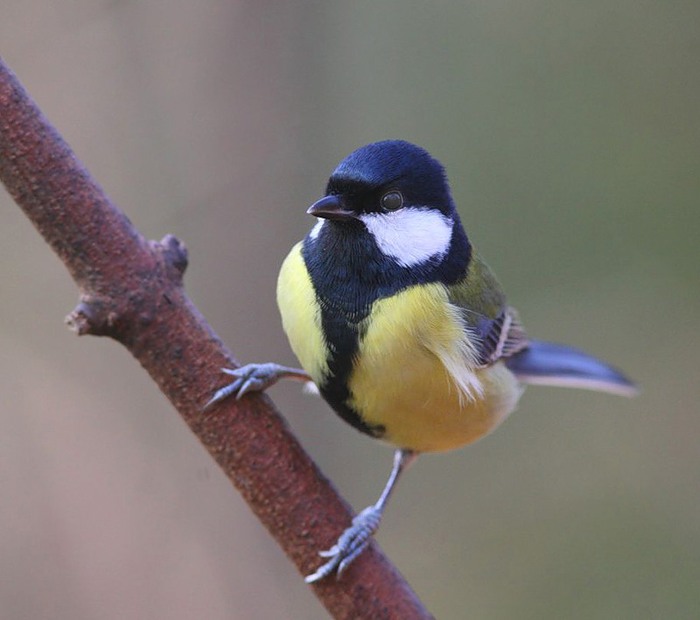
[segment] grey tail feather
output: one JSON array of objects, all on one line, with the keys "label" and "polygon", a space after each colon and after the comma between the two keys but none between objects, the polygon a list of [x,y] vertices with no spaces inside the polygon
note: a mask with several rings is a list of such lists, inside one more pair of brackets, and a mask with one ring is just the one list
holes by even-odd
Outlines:
[{"label": "grey tail feather", "polygon": [[529,342],[529,346],[503,361],[522,383],[588,389],[626,396],[635,396],[638,392],[637,386],[619,371],[606,363],[576,348],[558,344],[534,340]]}]

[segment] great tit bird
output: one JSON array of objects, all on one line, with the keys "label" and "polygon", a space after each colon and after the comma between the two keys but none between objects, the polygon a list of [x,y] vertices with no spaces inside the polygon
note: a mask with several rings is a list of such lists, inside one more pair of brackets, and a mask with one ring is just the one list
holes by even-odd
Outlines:
[{"label": "great tit bird", "polygon": [[509,306],[499,283],[468,239],[453,200],[443,166],[424,149],[404,141],[392,140],[369,144],[353,152],[339,164],[328,181],[325,195],[306,211],[319,219],[302,242],[294,246],[281,267],[277,285],[277,299],[285,332],[303,370],[272,364],[252,364],[224,371],[235,379],[216,393],[207,406],[227,397],[265,389],[283,377],[312,381],[335,412],[358,430],[396,447],[392,473],[378,501],[358,514],[331,549],[320,553],[329,560],[305,580],[310,583],[342,571],[362,552],[379,525],[385,505],[401,473],[420,453],[446,451],[474,442],[496,428],[514,410],[526,383],[584,388],[630,396],[637,392],[634,384],[612,366],[571,347],[528,339],[515,308]]}]

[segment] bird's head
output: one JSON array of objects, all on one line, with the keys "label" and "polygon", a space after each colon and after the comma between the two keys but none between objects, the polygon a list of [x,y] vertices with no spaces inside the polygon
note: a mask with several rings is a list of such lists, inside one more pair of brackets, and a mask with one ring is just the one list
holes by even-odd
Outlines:
[{"label": "bird's head", "polygon": [[327,224],[342,234],[342,229],[362,227],[368,231],[381,252],[402,267],[410,267],[445,256],[449,253],[454,228],[461,229],[443,166],[424,149],[405,141],[390,140],[373,143],[359,148],[343,160],[332,174],[327,184],[326,195],[308,209],[308,213],[322,219],[311,233],[316,237]]}]

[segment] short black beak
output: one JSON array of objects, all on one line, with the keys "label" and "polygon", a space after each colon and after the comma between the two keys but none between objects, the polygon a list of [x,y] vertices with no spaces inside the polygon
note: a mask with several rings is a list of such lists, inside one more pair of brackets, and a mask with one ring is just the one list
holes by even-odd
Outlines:
[{"label": "short black beak", "polygon": [[333,220],[347,220],[356,217],[354,212],[344,208],[340,197],[336,195],[328,195],[317,201],[307,209],[307,213],[313,216]]}]

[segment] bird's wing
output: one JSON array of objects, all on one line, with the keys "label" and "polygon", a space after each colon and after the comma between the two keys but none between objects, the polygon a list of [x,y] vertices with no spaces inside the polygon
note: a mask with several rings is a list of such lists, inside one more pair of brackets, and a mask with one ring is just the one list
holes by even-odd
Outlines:
[{"label": "bird's wing", "polygon": [[476,360],[479,367],[490,366],[500,359],[509,357],[527,347],[528,341],[527,336],[515,309],[507,305],[505,296],[499,283],[487,265],[475,254],[463,279],[455,284],[448,286],[448,294],[450,302],[458,307],[466,327],[470,332],[472,343],[476,348]]},{"label": "bird's wing", "polygon": [[479,338],[478,350],[480,366],[485,367],[493,364],[500,359],[510,357],[528,346],[528,339],[517,312],[513,307],[505,306],[494,319],[483,317],[477,323],[475,332]]}]

